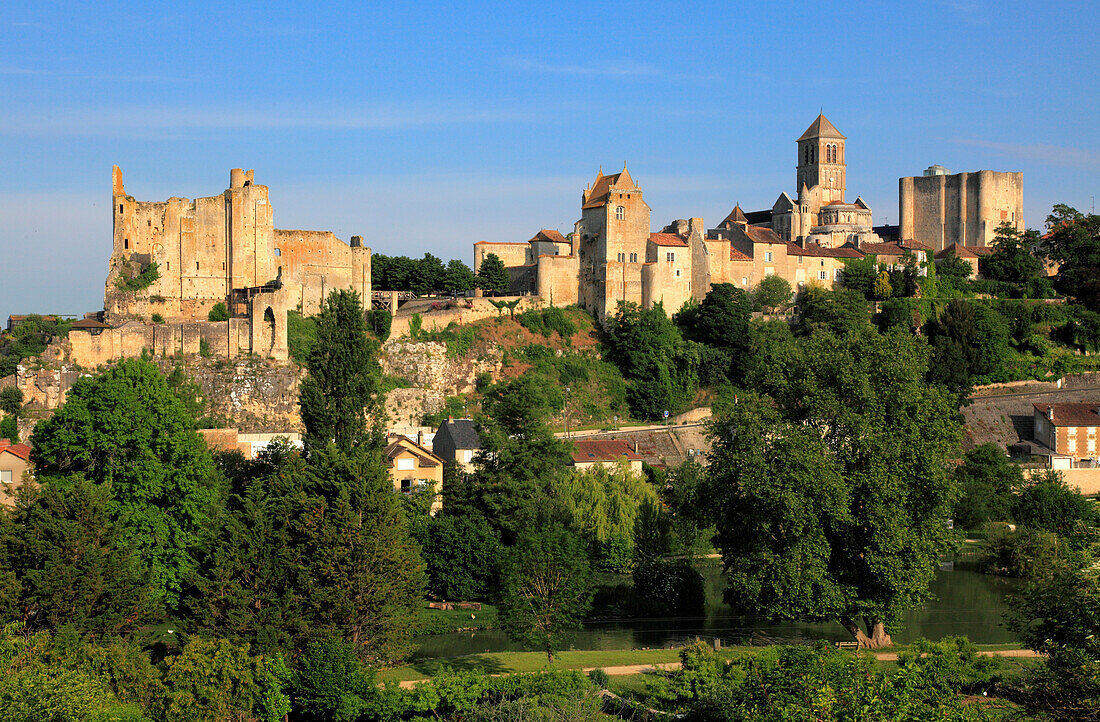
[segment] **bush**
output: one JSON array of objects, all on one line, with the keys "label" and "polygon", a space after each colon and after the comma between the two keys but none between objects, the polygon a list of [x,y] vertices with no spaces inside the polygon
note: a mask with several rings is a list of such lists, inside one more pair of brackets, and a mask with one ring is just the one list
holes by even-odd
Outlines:
[{"label": "bush", "polygon": [[199,348],[199,355],[203,357],[211,357],[212,353],[209,344],[205,338],[200,339]]},{"label": "bush", "polygon": [[991,528],[986,539],[982,544],[983,567],[989,573],[1028,579],[1035,579],[1047,576],[1053,571],[1058,559],[1058,537],[1051,532],[1023,527],[1015,531],[1002,526]]},{"label": "bush", "polygon": [[165,319],[161,314],[157,313],[153,313],[151,316],[151,319],[154,324],[165,324]]},{"label": "bush", "polygon": [[208,321],[215,322],[221,322],[228,321],[230,317],[228,310],[224,302],[218,302],[212,307],[208,313]]},{"label": "bush", "polygon": [[599,689],[607,689],[610,682],[609,676],[606,671],[600,668],[589,670],[588,677]]},{"label": "bush", "polygon": [[148,287],[159,278],[158,265],[154,262],[145,267],[138,275],[134,276],[132,267],[127,260],[122,266],[119,275],[116,280],[116,286],[122,290],[132,292],[140,291]]}]

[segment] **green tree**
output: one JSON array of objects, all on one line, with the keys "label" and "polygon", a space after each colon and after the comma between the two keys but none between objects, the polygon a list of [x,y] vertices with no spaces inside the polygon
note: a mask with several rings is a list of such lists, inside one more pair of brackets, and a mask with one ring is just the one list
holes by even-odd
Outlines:
[{"label": "green tree", "polygon": [[455,600],[486,600],[497,584],[502,550],[498,535],[482,515],[457,515],[449,513],[445,503],[443,512],[428,521],[420,541],[428,578],[428,589],[431,594],[442,599]]},{"label": "green tree", "polygon": [[479,426],[481,448],[475,457],[476,473],[465,483],[462,495],[452,494],[449,499],[457,502],[452,512],[483,516],[500,535],[504,544],[511,545],[539,499],[544,498],[546,485],[553,476],[562,472],[568,457],[568,449],[563,442],[554,437],[547,424],[551,412],[561,408],[561,390],[543,383],[529,373],[507,384],[494,386],[483,398],[484,417]]},{"label": "green tree", "polygon": [[101,634],[117,633],[144,621],[157,618],[156,604],[151,601],[147,576],[131,544],[122,539],[120,524],[110,513],[111,491],[109,485],[96,485],[78,476],[70,479],[55,479],[36,490],[24,492],[14,510],[12,534],[7,539],[7,565],[19,582],[19,601],[15,616],[33,627],[53,629],[66,625]]},{"label": "green tree", "polygon": [[390,310],[386,309],[376,309],[367,312],[367,322],[370,332],[377,338],[379,342],[383,343],[389,338],[391,330],[393,316]]},{"label": "green tree", "polygon": [[983,277],[1008,283],[1027,284],[1041,276],[1043,263],[1030,250],[1040,244],[1039,232],[1031,230],[1022,232],[1011,223],[1006,221],[997,226],[992,244],[997,252],[979,258],[979,270]]},{"label": "green tree", "polygon": [[579,627],[590,606],[592,593],[588,561],[582,544],[572,533],[557,524],[536,530],[529,530],[522,534],[508,555],[502,581],[500,619],[505,629],[514,640],[545,651],[549,662],[553,663],[554,655]]},{"label": "green tree", "polygon": [[1079,565],[1057,567],[1052,577],[1033,582],[1010,600],[1012,610],[1008,625],[1028,647],[1044,656],[1025,672],[1019,698],[1026,711],[1043,718],[1068,722],[1100,719],[1100,639],[1095,632],[1100,626],[1100,567],[1094,554],[1088,554]]},{"label": "green tree", "polygon": [[1048,232],[1041,247],[1048,258],[1060,265],[1055,280],[1055,286],[1060,292],[1075,297],[1078,302],[1093,311],[1100,311],[1100,216],[1092,214],[1085,215],[1073,208],[1062,204],[1056,204],[1046,221]]},{"label": "green tree", "polygon": [[691,402],[697,389],[699,356],[696,346],[685,342],[680,331],[668,318],[660,304],[644,310],[633,303],[621,303],[615,316],[607,318],[604,323],[608,359],[618,367],[628,382],[629,402],[632,413],[638,418],[660,419],[665,411],[673,414],[684,410]]},{"label": "green tree", "polygon": [[936,274],[940,285],[957,291],[964,289],[974,272],[974,267],[970,262],[959,257],[952,251],[936,264]]},{"label": "green tree", "polygon": [[574,471],[553,476],[548,492],[561,501],[572,517],[571,529],[588,544],[590,556],[598,566],[608,571],[627,572],[633,565],[635,523],[643,503],[657,504],[657,492],[639,475],[631,472],[625,463],[611,470],[598,466],[582,471]]},{"label": "green tree", "polygon": [[893,296],[893,290],[890,279],[890,274],[886,271],[882,271],[878,275],[875,281],[873,289],[873,293],[875,300],[883,301],[887,300]]},{"label": "green tree", "polygon": [[52,478],[81,473],[91,483],[109,486],[111,493],[107,514],[120,524],[122,541],[136,549],[147,570],[156,602],[166,602],[170,609],[177,605],[184,581],[195,568],[195,555],[200,546],[216,495],[217,474],[204,443],[194,430],[194,422],[157,367],[143,360],[125,360],[102,374],[79,379],[70,391],[65,405],[34,429],[32,458],[39,481],[48,484]]},{"label": "green tree", "polygon": [[863,258],[843,260],[844,266],[842,276],[843,287],[863,294],[864,298],[869,301],[875,297],[874,289],[878,274],[878,265],[876,256],[869,255]]},{"label": "green tree", "polygon": [[230,320],[230,315],[224,302],[217,302],[210,310],[208,313],[208,321],[215,322],[222,322]]},{"label": "green tree", "polygon": [[799,297],[796,330],[803,335],[808,335],[816,328],[823,327],[840,336],[853,331],[862,332],[869,328],[870,316],[869,304],[861,293],[847,288],[828,291],[812,285]]},{"label": "green tree", "polygon": [[18,416],[22,408],[24,398],[21,390],[14,386],[9,386],[0,390],[0,409],[6,414],[10,416]]},{"label": "green tree", "polygon": [[716,373],[709,374],[706,380],[713,384],[726,380],[740,380],[748,370],[752,356],[751,351],[755,338],[751,321],[752,305],[747,293],[729,283],[713,284],[701,303],[684,309],[674,317],[674,321],[683,331],[686,338],[713,348],[716,352],[709,364],[707,355],[702,356],[701,363],[708,365],[717,364]]},{"label": "green tree", "polygon": [[507,270],[502,261],[496,254],[491,253],[485,256],[477,273],[477,287],[492,293],[505,294],[509,292],[511,283]]},{"label": "green tree", "polygon": [[745,397],[712,427],[712,450],[707,496],[728,576],[727,599],[737,608],[775,620],[839,621],[863,647],[889,644],[889,630],[896,625],[902,612],[923,602],[947,541],[946,524],[956,487],[946,471],[946,461],[955,451],[960,431],[953,406],[942,391],[923,382],[930,356],[925,342],[900,330],[881,335],[870,330],[840,338],[819,330],[804,341],[786,365],[763,372],[753,385],[769,396],[762,398]]},{"label": "green tree", "polygon": [[1044,474],[1032,476],[1024,483],[1018,494],[1012,501],[1012,515],[1015,521],[1031,528],[1049,531],[1064,537],[1072,535],[1081,523],[1090,526],[1098,521],[1092,502],[1084,497],[1079,491],[1068,486],[1058,471],[1048,471]]},{"label": "green tree", "polygon": [[336,290],[329,295],[317,318],[317,335],[307,364],[308,376],[301,382],[299,402],[303,424],[306,430],[305,443],[308,451],[323,448],[332,441],[345,453],[367,439],[367,413],[377,412],[381,373],[377,358],[378,344],[367,334],[363,309],[358,294],[350,290]]},{"label": "green tree", "polygon": [[446,289],[447,283],[446,269],[440,259],[429,253],[425,253],[423,259],[417,262],[416,275],[412,284],[412,290],[419,295],[428,295]]},{"label": "green tree", "polygon": [[445,281],[445,288],[455,294],[463,294],[476,288],[477,278],[467,265],[460,260],[456,259],[452,259],[447,264],[444,277]]},{"label": "green tree", "polygon": [[962,400],[967,396],[973,383],[979,379],[994,380],[1002,369],[1007,357],[1010,334],[1003,317],[984,304],[957,299],[949,302],[938,318],[928,320],[925,329],[934,350],[933,362],[929,372],[929,380],[946,386]]},{"label": "green tree", "polygon": [[975,529],[989,521],[1009,521],[1012,517],[1012,507],[1016,492],[1024,485],[1024,478],[1020,467],[1010,462],[1006,454],[995,444],[984,444],[967,452],[962,463],[955,471],[961,493],[953,512],[955,526],[962,529]]},{"label": "green tree", "polygon": [[0,422],[0,438],[7,439],[14,443],[19,443],[20,439],[17,420],[14,416],[5,416]]},{"label": "green tree", "polygon": [[790,303],[792,295],[792,290],[789,282],[781,276],[774,274],[763,278],[755,290],[757,302],[766,312],[769,308],[773,313]]}]

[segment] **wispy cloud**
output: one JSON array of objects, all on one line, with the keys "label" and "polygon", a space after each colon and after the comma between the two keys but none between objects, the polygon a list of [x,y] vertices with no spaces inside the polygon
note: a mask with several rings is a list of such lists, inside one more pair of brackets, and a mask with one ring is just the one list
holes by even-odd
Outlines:
[{"label": "wispy cloud", "polygon": [[939,4],[944,7],[952,11],[961,20],[973,25],[987,25],[991,23],[990,13],[994,11],[989,8],[984,6],[977,2],[969,2],[965,0],[940,0]]},{"label": "wispy cloud", "polygon": [[1083,169],[1095,171],[1100,169],[1100,151],[1059,146],[1048,144],[1025,144],[996,142],[977,139],[953,138],[951,142],[962,145],[990,150],[999,154],[1029,160],[1048,165]]},{"label": "wispy cloud", "polygon": [[280,129],[311,128],[380,130],[437,125],[498,123],[531,120],[530,112],[507,109],[427,106],[406,107],[381,105],[373,106],[361,105],[304,109],[289,106],[247,107],[199,107],[137,106],[102,108],[76,108],[41,110],[22,110],[0,116],[0,134],[27,136],[117,137],[121,135],[133,135],[162,138],[193,131],[237,129]]},{"label": "wispy cloud", "polygon": [[672,73],[660,67],[645,63],[625,63],[618,61],[601,65],[555,64],[521,58],[505,58],[503,62],[508,66],[522,71],[563,75],[597,77],[626,78],[662,78],[680,80],[716,80],[720,77],[714,74],[696,75],[692,74]]}]

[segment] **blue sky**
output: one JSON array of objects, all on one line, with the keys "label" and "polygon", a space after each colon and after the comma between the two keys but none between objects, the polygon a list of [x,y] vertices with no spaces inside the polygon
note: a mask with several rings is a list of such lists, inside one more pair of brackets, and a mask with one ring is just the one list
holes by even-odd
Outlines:
[{"label": "blue sky", "polygon": [[227,186],[230,167],[255,168],[256,182],[270,186],[277,228],[331,229],[344,239],[358,233],[377,252],[471,260],[473,241],[527,239],[542,226],[568,231],[578,216],[580,192],[600,167],[614,172],[626,161],[651,207],[654,230],[676,218],[700,216],[713,226],[739,201],[745,209],[769,208],[781,191],[794,192],[795,140],[821,109],[847,137],[848,196],[863,195],[880,223],[897,221],[897,179],[938,162],[957,172],[983,169],[1024,171],[1026,224],[1038,228],[1055,201],[1088,210],[1100,189],[1100,3],[943,1],[896,3],[452,3],[52,2],[4,3],[0,12],[0,316],[28,311],[74,313],[100,308],[111,242],[110,167],[121,165],[128,193],[140,200],[216,195]]}]

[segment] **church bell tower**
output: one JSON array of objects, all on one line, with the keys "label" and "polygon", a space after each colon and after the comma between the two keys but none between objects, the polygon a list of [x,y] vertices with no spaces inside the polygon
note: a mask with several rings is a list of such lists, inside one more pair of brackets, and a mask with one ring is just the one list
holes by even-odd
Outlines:
[{"label": "church bell tower", "polygon": [[797,169],[797,192],[801,193],[804,186],[812,190],[815,186],[820,186],[820,199],[823,204],[844,199],[846,187],[845,137],[820,113],[815,120],[797,141],[798,152]]}]

